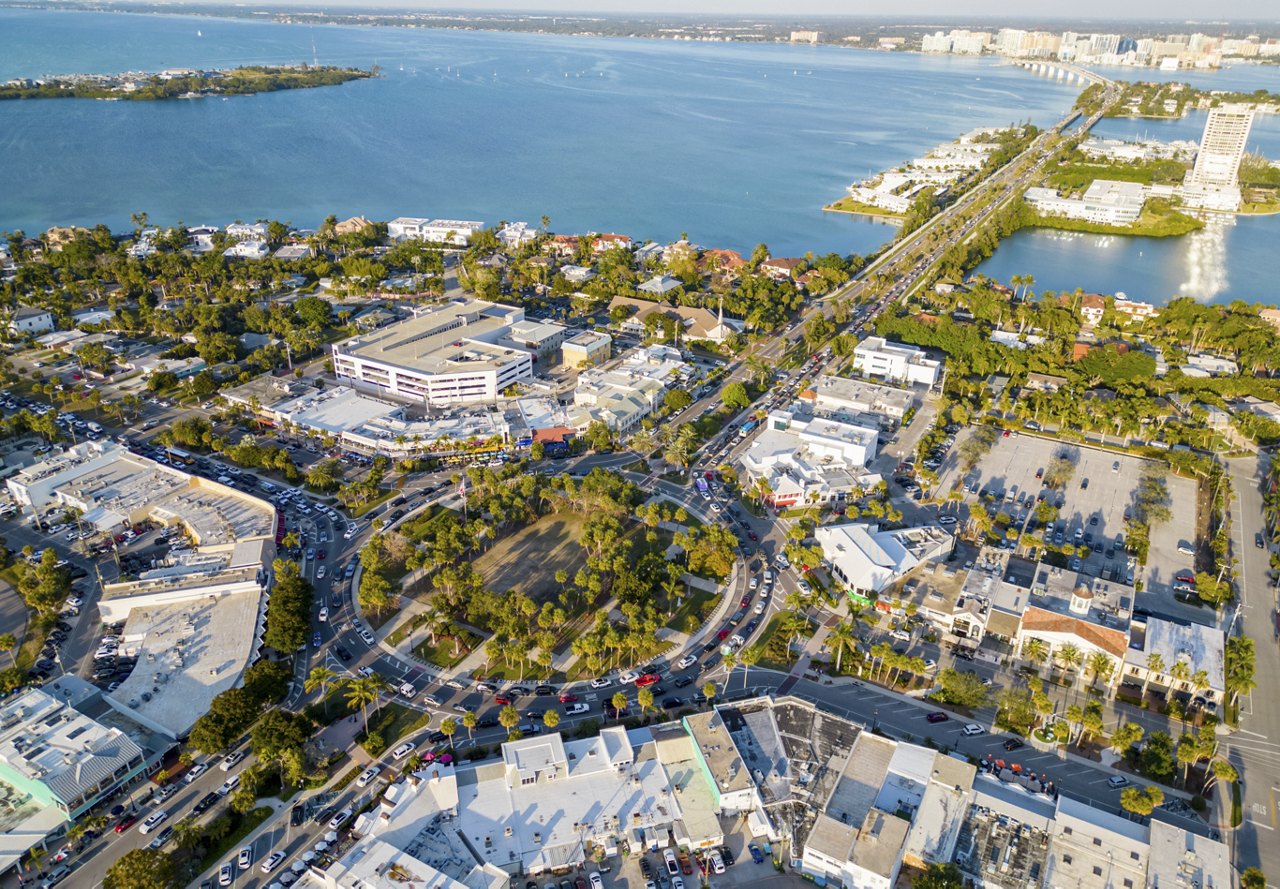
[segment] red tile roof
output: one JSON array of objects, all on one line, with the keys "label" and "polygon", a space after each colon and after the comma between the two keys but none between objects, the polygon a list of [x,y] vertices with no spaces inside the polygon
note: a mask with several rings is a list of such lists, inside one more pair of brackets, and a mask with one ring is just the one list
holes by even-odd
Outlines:
[{"label": "red tile roof", "polygon": [[1128,639],[1126,633],[1120,630],[1101,626],[1082,619],[1045,610],[1035,606],[1029,606],[1022,615],[1021,628],[1024,633],[1044,632],[1074,635],[1083,641],[1119,659],[1123,658],[1128,646]]}]

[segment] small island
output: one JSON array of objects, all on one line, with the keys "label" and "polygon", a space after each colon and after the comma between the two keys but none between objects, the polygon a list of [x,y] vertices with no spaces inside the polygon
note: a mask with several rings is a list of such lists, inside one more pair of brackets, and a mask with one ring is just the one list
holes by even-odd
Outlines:
[{"label": "small island", "polygon": [[93,99],[147,101],[241,95],[336,85],[350,81],[375,77],[379,74],[377,66],[370,70],[343,67],[298,65],[294,66],[248,66],[222,70],[175,69],[156,73],[131,72],[109,75],[60,75],[35,79],[16,79],[0,84],[0,99],[89,98]]},{"label": "small island", "polygon": [[1249,104],[1258,109],[1273,113],[1280,108],[1280,96],[1262,89],[1250,93],[1231,91],[1197,89],[1186,82],[1139,82],[1126,83],[1119,99],[1103,113],[1105,117],[1155,119],[1178,119],[1186,116],[1193,110],[1206,110],[1218,104]]}]

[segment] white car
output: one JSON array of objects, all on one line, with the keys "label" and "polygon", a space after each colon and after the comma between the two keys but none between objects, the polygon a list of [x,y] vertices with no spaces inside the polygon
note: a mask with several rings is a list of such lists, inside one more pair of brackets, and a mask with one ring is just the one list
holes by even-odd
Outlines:
[{"label": "white car", "polygon": [[244,759],[247,755],[247,751],[236,751],[226,756],[219,766],[222,771],[226,772],[231,770],[236,765]]},{"label": "white car", "polygon": [[263,862],[260,868],[262,873],[270,873],[278,867],[283,862],[287,855],[282,851],[275,851]]},{"label": "white car", "polygon": [[381,771],[381,766],[373,765],[367,769],[357,778],[356,783],[358,787],[363,788],[377,778]]},{"label": "white car", "polygon": [[592,679],[590,683],[591,687],[596,689],[600,689],[608,687],[612,685],[612,680],[605,677]]},{"label": "white car", "polygon": [[985,732],[984,728],[977,724],[972,723],[964,726],[962,731],[964,735],[969,736],[981,735]]},{"label": "white car", "polygon": [[683,670],[695,663],[697,659],[695,655],[689,654],[680,659],[677,663],[677,669]]},{"label": "white car", "polygon": [[393,750],[392,755],[397,761],[402,760],[409,756],[416,748],[416,744],[412,742],[405,742]]},{"label": "white car", "polygon": [[624,684],[632,683],[641,676],[640,672],[632,670],[625,673],[619,678],[619,681]]},{"label": "white car", "polygon": [[252,864],[254,855],[252,847],[245,847],[240,850],[238,857],[238,865],[241,870],[246,870],[250,868]]},{"label": "white car", "polygon": [[368,645],[373,646],[376,642],[374,635],[367,629],[362,629],[359,633],[361,639]]},{"label": "white car", "polygon": [[760,615],[764,613],[767,607],[767,603],[763,601],[757,603],[754,609],[754,614]]},{"label": "white car", "polygon": [[957,524],[957,518],[953,515],[940,515],[937,521],[940,525],[947,526]]},{"label": "white car", "polygon": [[326,566],[321,565],[318,570],[316,575],[317,579],[322,579],[326,576],[327,570]]},{"label": "white car", "polygon": [[184,778],[184,783],[191,784],[209,769],[208,763],[198,763],[189,770]]},{"label": "white car", "polygon": [[589,878],[591,889],[604,889],[603,881],[601,875],[597,872],[590,872]]},{"label": "white car", "polygon": [[321,608],[319,613],[318,618],[320,622],[327,622],[329,615],[329,610],[327,606]]}]

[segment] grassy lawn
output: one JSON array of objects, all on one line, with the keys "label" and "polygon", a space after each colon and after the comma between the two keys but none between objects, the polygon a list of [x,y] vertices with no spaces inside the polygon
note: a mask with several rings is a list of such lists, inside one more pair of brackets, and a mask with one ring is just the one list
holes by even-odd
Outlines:
[{"label": "grassy lawn", "polygon": [[400,525],[397,530],[404,537],[414,542],[418,542],[424,539],[430,526],[438,522],[455,520],[458,516],[458,512],[436,504],[430,506]]},{"label": "grassy lawn", "polygon": [[849,213],[853,214],[886,217],[896,219],[900,219],[903,215],[882,208],[866,204],[855,200],[850,196],[846,196],[824,207],[824,211]]},{"label": "grassy lawn", "polygon": [[[795,659],[791,654],[788,647],[790,641],[779,633],[782,620],[782,614],[774,614],[756,643],[756,647],[762,648],[763,653],[758,666],[785,671],[789,670]],[[814,629],[811,624],[810,635]]]},{"label": "grassy lawn", "polygon": [[463,660],[478,646],[484,641],[481,637],[467,630],[461,630],[461,639],[438,635],[436,645],[432,645],[429,636],[413,648],[414,654],[428,662],[446,668],[454,667]]},{"label": "grassy lawn", "polygon": [[666,624],[668,628],[681,632],[692,632],[700,626],[705,618],[705,613],[709,613],[714,607],[715,596],[714,592],[697,588],[690,588],[689,593],[681,605]]},{"label": "grassy lawn", "polygon": [[242,815],[228,808],[219,817],[226,817],[232,820],[232,829],[220,840],[210,845],[200,863],[198,871],[202,872],[220,863],[240,842],[273,812],[269,807],[260,806]]},{"label": "grassy lawn", "polygon": [[[502,539],[475,561],[476,570],[485,578],[487,587],[499,593],[512,589],[529,596],[539,603],[558,600],[562,586],[554,580],[556,572],[563,569],[571,579],[585,562],[585,556],[579,542],[584,517],[571,514],[553,514],[544,517],[517,532]],[[569,614],[570,621],[577,615]]]},{"label": "grassy lawn", "polygon": [[352,518],[359,518],[367,514],[393,497],[397,493],[393,490],[387,490],[374,499],[355,507],[350,508],[350,514]]},{"label": "grassy lawn", "polygon": [[376,631],[396,616],[400,611],[399,606],[387,608],[375,613],[366,611],[364,615],[365,620],[372,630]]}]

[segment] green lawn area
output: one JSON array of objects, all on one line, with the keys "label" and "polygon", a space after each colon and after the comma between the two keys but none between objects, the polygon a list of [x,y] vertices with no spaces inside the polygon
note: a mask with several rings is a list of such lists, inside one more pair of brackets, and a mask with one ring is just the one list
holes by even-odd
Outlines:
[{"label": "green lawn area", "polygon": [[393,490],[387,490],[374,499],[349,510],[352,518],[359,518],[367,514],[393,497],[397,492]]},{"label": "green lawn area", "polygon": [[[762,649],[763,653],[758,666],[785,671],[789,670],[795,659],[788,650],[788,639],[779,632],[782,621],[782,614],[775,614],[770,620],[765,629],[756,642],[756,646]],[[809,636],[814,629],[811,623]]]},{"label": "green lawn area", "polygon": [[484,641],[481,637],[469,631],[460,629],[460,637],[456,639],[452,636],[437,636],[436,645],[432,645],[429,637],[413,647],[413,651],[417,656],[430,663],[446,668],[454,667],[463,660],[478,646]]},{"label": "green lawn area", "polygon": [[855,200],[850,196],[846,196],[824,207],[825,211],[884,217],[900,219],[903,215],[888,210],[863,203]]},{"label": "green lawn area", "polygon": [[681,605],[667,622],[666,626],[679,632],[691,632],[701,625],[705,618],[704,611],[708,613],[714,608],[715,592],[694,587],[689,589],[689,593]]},{"label": "green lawn area", "polygon": [[[560,596],[561,586],[555,579],[556,572],[563,569],[571,579],[585,562],[585,555],[579,542],[584,517],[568,513],[548,515],[499,541],[475,561],[475,568],[485,579],[487,587],[499,593],[515,589],[540,603],[554,601]],[[577,615],[569,614],[570,621]]]}]

